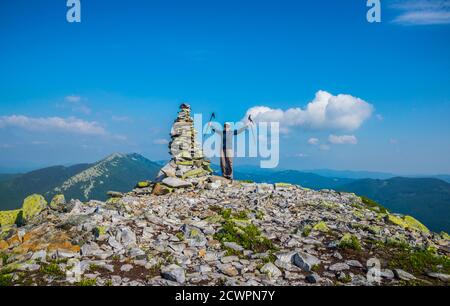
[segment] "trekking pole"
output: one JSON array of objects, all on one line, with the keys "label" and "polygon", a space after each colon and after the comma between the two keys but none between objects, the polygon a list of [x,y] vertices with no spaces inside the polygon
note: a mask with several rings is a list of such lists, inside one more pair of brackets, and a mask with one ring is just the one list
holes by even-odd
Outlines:
[{"label": "trekking pole", "polygon": [[251,122],[252,126],[250,129],[253,137],[254,143],[256,145],[257,145],[256,141],[256,137],[253,130],[254,121],[252,119],[251,115],[249,115],[248,118],[249,121]]},{"label": "trekking pole", "polygon": [[[210,117],[210,121],[209,119],[208,123],[212,122],[212,120],[216,118],[216,116],[214,112],[213,112]],[[209,133],[209,123],[207,127],[207,128],[203,135],[203,137],[204,139],[207,133],[208,131]]]}]

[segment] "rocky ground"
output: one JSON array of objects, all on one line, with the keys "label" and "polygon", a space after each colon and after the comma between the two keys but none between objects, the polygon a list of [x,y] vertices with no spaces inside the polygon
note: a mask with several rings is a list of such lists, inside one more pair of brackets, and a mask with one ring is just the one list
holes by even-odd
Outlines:
[{"label": "rocky ground", "polygon": [[[315,191],[285,184],[258,184],[239,182],[230,183],[218,177],[208,177],[206,181],[195,181],[195,187],[178,182],[167,182],[173,186],[156,187],[161,195],[155,195],[155,187],[145,182],[128,194],[111,193],[108,202],[91,201],[84,203],[77,200],[65,201],[62,196],[55,198],[49,206],[38,196],[33,196],[34,210],[15,211],[16,225],[8,224],[9,213],[0,218],[2,229],[0,236],[0,285],[267,285],[446,285],[450,280],[450,241],[448,235],[432,233],[413,218],[392,215],[374,203],[351,194],[334,192],[329,190]],[[17,222],[21,213],[24,220]]]}]

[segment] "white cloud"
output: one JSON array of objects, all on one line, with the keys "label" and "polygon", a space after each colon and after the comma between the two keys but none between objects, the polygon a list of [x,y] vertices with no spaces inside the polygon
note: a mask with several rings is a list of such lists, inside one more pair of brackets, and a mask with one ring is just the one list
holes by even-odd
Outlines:
[{"label": "white cloud", "polygon": [[330,135],[328,138],[328,141],[332,144],[336,144],[340,145],[345,144],[350,144],[354,145],[358,143],[358,142],[357,138],[353,135],[344,135],[338,136],[334,135]]},{"label": "white cloud", "polygon": [[361,99],[348,95],[342,94],[335,96],[325,91],[318,91],[314,100],[309,103],[304,109],[300,108],[293,108],[285,110],[278,109],[274,109],[264,106],[257,106],[249,109],[243,121],[251,114],[255,122],[279,122],[281,127],[285,129],[296,127],[302,128],[306,130],[343,130],[352,131],[357,129],[372,115],[374,108],[372,105]]},{"label": "white cloud", "polygon": [[56,117],[43,117],[37,118],[20,115],[14,115],[10,116],[0,116],[0,128],[13,127],[31,131],[54,131],[67,132],[76,134],[93,135],[105,135],[107,134],[104,128],[94,121],[86,121],[73,117],[66,118]]},{"label": "white cloud", "polygon": [[64,98],[64,103],[58,104],[56,105],[59,107],[65,108],[69,108],[74,112],[76,112],[81,113],[87,115],[91,114],[92,110],[82,101],[86,99],[84,99],[80,96],[76,95],[69,95],[65,97]]},{"label": "white cloud", "polygon": [[161,145],[165,145],[169,143],[170,142],[166,139],[155,139],[153,142],[153,144]]},{"label": "white cloud", "polygon": [[405,25],[429,25],[450,24],[450,0],[405,0],[401,1],[396,1],[390,6],[402,12],[392,21],[395,23]]},{"label": "white cloud", "polygon": [[309,144],[312,145],[318,145],[319,143],[319,139],[315,138],[310,138],[308,141]]}]

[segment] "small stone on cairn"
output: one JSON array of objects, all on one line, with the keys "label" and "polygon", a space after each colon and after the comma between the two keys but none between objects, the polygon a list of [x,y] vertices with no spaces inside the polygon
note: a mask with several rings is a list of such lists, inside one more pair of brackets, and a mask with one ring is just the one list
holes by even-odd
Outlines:
[{"label": "small stone on cairn", "polygon": [[[180,110],[171,130],[171,141],[169,144],[169,152],[172,157],[171,161],[161,169],[156,180],[169,188],[180,188],[192,186],[192,183],[196,183],[200,178],[204,178],[208,176],[213,172],[210,166],[210,161],[205,158],[201,146],[195,138],[197,133],[194,127],[190,106],[186,104],[181,104]],[[161,189],[161,184],[157,187],[155,184],[155,189]]]}]

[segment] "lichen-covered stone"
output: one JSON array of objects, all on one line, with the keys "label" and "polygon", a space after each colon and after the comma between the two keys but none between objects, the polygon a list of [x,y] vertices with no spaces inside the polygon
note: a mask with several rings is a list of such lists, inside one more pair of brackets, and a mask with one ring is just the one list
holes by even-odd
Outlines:
[{"label": "lichen-covered stone", "polygon": [[152,192],[153,195],[155,195],[159,196],[168,194],[172,192],[173,190],[173,189],[163,184],[159,183],[158,183],[154,185]]},{"label": "lichen-covered stone", "polygon": [[12,225],[21,223],[22,219],[22,211],[23,210],[20,209],[16,210],[4,211],[0,211],[0,227],[5,228]]},{"label": "lichen-covered stone", "polygon": [[138,182],[136,187],[139,188],[146,188],[150,186],[152,184],[148,181],[140,181],[142,182]]},{"label": "lichen-covered stone", "polygon": [[392,224],[400,226],[404,228],[408,227],[408,224],[400,217],[390,214],[389,213],[386,217],[386,221]]},{"label": "lichen-covered stone", "polygon": [[197,168],[192,170],[191,170],[187,172],[183,175],[183,178],[188,178],[202,176],[208,173],[207,172],[207,171],[202,168]]},{"label": "lichen-covered stone", "polygon": [[391,223],[402,227],[411,229],[419,231],[425,233],[430,233],[429,229],[424,225],[414,218],[410,216],[404,216],[403,218],[393,215],[389,214],[386,218],[388,218],[386,220]]},{"label": "lichen-covered stone", "polygon": [[49,205],[51,209],[56,210],[63,210],[66,204],[66,202],[65,198],[63,194],[59,194],[54,196]]},{"label": "lichen-covered stone", "polygon": [[407,225],[407,227],[426,233],[430,233],[429,229],[424,225],[420,222],[414,218],[410,216],[405,216],[404,219]]},{"label": "lichen-covered stone", "polygon": [[281,183],[275,183],[275,187],[278,188],[284,188],[293,187],[293,185],[289,183],[285,183],[279,182]]},{"label": "lichen-covered stone", "polygon": [[315,225],[314,225],[313,229],[314,231],[325,232],[329,232],[330,229],[329,228],[325,222],[323,221],[320,222]]},{"label": "lichen-covered stone", "polygon": [[38,215],[47,207],[47,203],[45,199],[40,195],[36,194],[29,196],[24,200],[22,208],[23,214],[23,218],[25,222],[29,222]]},{"label": "lichen-covered stone", "polygon": [[449,234],[445,232],[441,232],[441,234],[440,234],[442,238],[446,240],[450,240],[450,235]]},{"label": "lichen-covered stone", "polygon": [[104,226],[96,226],[93,230],[94,235],[97,237],[104,236],[106,233],[106,227]]}]

